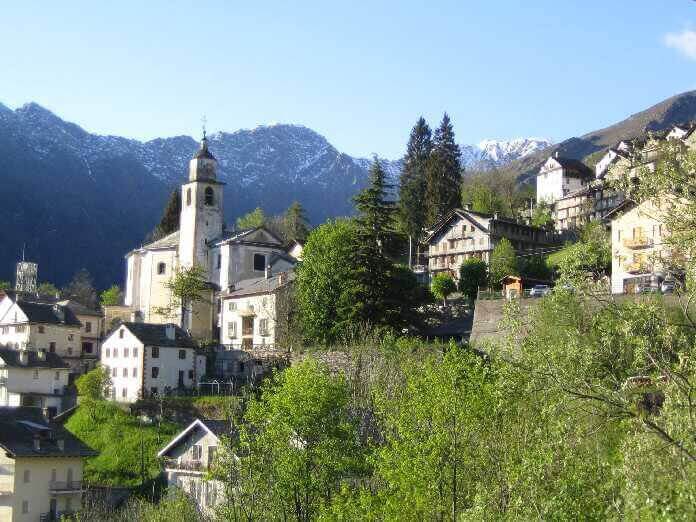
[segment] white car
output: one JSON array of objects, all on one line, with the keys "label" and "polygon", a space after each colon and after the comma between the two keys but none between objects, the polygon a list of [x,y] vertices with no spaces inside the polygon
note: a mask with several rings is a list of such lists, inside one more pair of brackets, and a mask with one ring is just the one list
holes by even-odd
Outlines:
[{"label": "white car", "polygon": [[535,285],[530,291],[530,297],[542,297],[548,295],[551,291],[551,290],[550,286],[546,285]]}]

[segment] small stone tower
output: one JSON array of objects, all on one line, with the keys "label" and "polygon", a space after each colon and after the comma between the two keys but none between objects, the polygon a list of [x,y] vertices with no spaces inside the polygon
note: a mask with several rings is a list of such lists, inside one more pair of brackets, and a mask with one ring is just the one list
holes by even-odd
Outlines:
[{"label": "small stone tower", "polygon": [[208,149],[208,141],[204,130],[199,149],[191,160],[189,166],[189,181],[182,185],[180,224],[179,259],[181,266],[188,267],[198,265],[209,271],[208,248],[208,242],[221,236],[223,231],[223,189],[224,183],[217,181],[216,176],[217,161]]}]

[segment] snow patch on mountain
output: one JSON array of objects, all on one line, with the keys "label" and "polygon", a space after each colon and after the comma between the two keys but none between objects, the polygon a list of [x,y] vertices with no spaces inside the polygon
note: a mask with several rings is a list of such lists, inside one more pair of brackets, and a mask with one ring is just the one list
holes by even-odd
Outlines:
[{"label": "snow patch on mountain", "polygon": [[509,140],[497,140],[489,139],[483,140],[475,145],[461,145],[460,148],[462,152],[462,162],[467,170],[489,170],[497,167],[501,167],[510,162],[519,159],[546,148],[554,144],[552,140],[541,138],[517,138]]}]

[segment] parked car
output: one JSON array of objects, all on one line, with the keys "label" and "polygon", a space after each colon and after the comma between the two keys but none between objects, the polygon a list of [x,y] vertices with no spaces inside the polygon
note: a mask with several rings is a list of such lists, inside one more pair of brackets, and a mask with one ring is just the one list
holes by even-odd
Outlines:
[{"label": "parked car", "polygon": [[551,290],[550,286],[546,285],[535,285],[530,291],[530,297],[542,297],[548,295],[551,291]]},{"label": "parked car", "polygon": [[660,287],[660,291],[665,294],[670,294],[674,292],[676,288],[676,284],[674,280],[666,280],[662,282]]},{"label": "parked car", "polygon": [[636,288],[636,294],[643,294],[658,293],[660,292],[660,288],[656,286],[654,286],[650,284],[646,284],[644,285],[637,285]]}]

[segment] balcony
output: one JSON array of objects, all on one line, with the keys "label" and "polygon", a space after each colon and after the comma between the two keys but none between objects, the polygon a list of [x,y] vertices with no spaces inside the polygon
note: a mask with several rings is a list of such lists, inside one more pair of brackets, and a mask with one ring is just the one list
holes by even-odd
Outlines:
[{"label": "balcony", "polygon": [[82,481],[54,481],[50,482],[49,487],[50,492],[54,494],[65,494],[78,493],[83,491],[83,485]]},{"label": "balcony", "polygon": [[628,263],[624,265],[624,269],[627,273],[634,274],[645,274],[651,272],[650,266],[646,263],[642,262],[634,262],[632,263]]},{"label": "balcony", "polygon": [[206,468],[203,462],[199,460],[181,460],[169,458],[164,460],[164,467],[167,469],[188,471],[203,472]]},{"label": "balcony", "polygon": [[642,236],[634,238],[628,238],[621,240],[624,247],[632,249],[638,249],[649,248],[653,246],[653,240],[650,238]]}]

